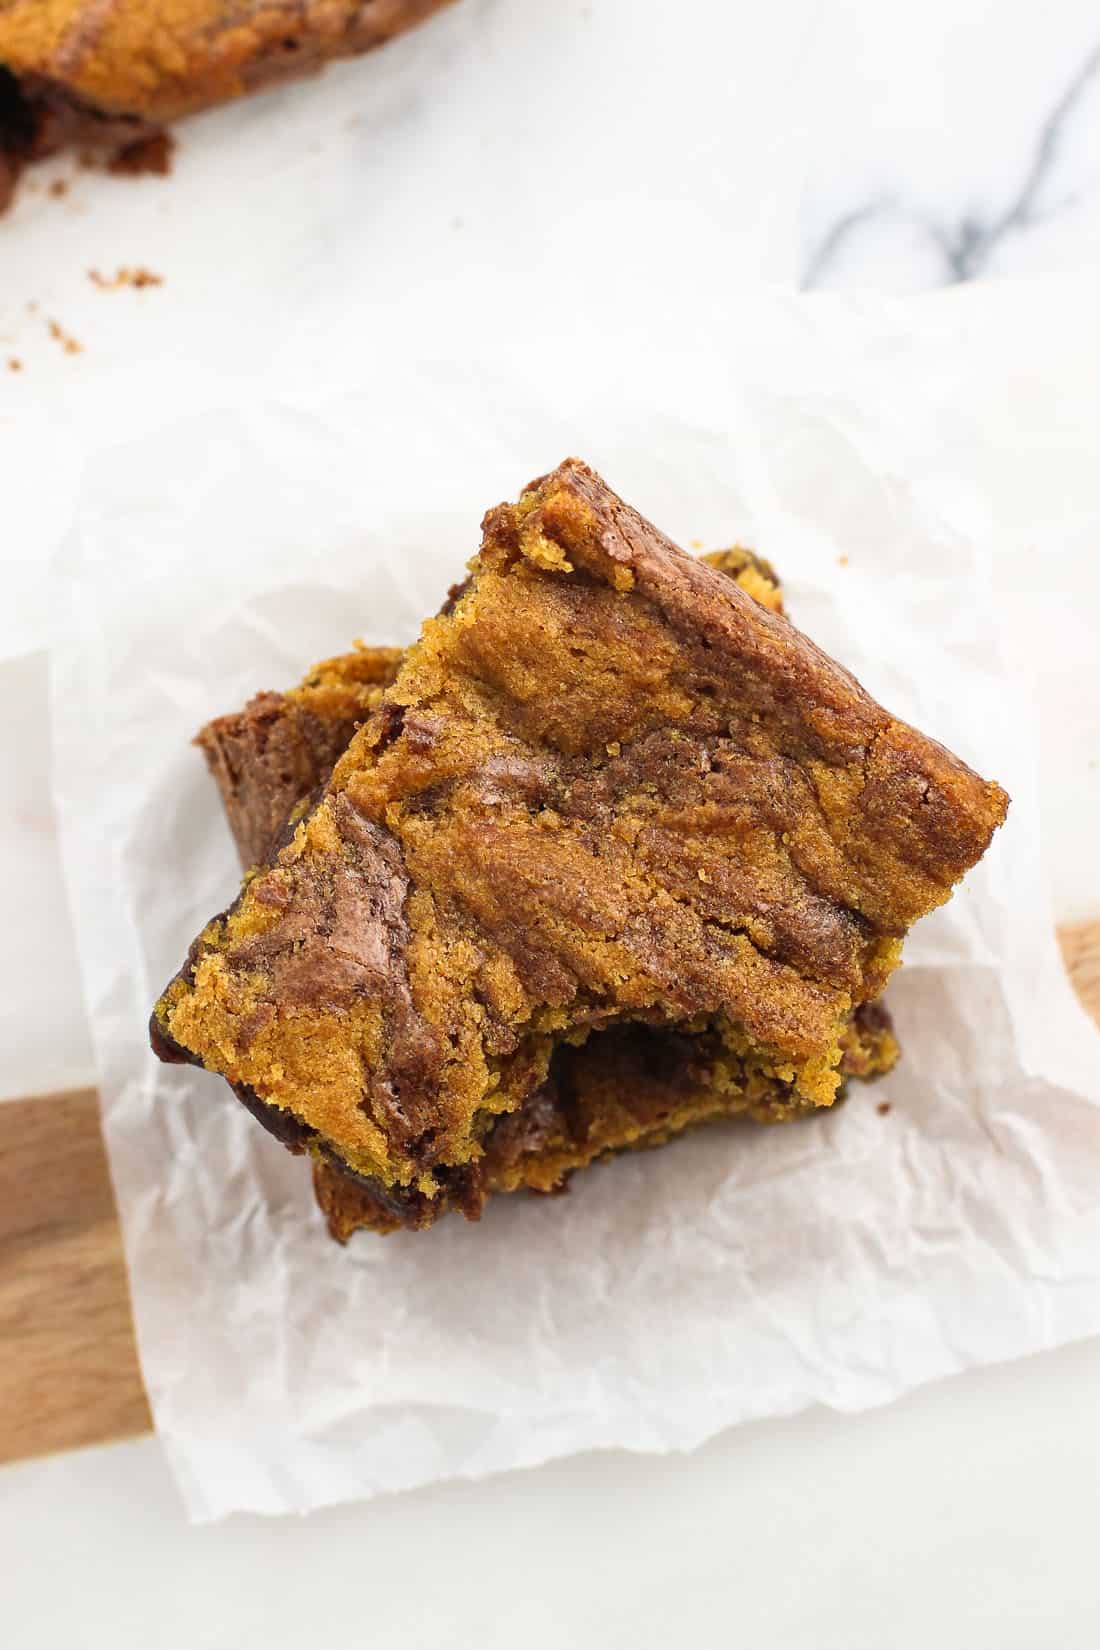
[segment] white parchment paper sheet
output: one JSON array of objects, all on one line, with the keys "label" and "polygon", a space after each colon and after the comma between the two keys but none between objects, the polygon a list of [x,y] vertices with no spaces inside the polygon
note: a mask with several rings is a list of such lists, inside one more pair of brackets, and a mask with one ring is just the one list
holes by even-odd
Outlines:
[{"label": "white parchment paper sheet", "polygon": [[[54,675],[56,782],[145,1374],[159,1430],[194,1515],[298,1510],[461,1473],[475,1475],[597,1446],[688,1448],[730,1423],[822,1402],[849,1410],[883,1402],[925,1380],[1100,1330],[1100,1040],[1073,1001],[1056,957],[1040,868],[1032,718],[1024,691],[1003,660],[988,519],[950,464],[912,466],[965,369],[928,311],[775,300],[688,329],[676,350],[619,331],[614,342],[541,337],[537,354],[495,358],[451,339],[413,358],[360,349],[343,386],[224,401],[100,455],[80,498],[57,589],[64,613]],[[1006,784],[1015,799],[1009,824],[953,904],[918,927],[890,996],[906,1055],[895,1076],[820,1121],[774,1130],[722,1127],[579,1177],[567,1199],[500,1199],[477,1227],[452,1219],[430,1232],[332,1247],[312,1206],[307,1174],[205,1073],[157,1066],[144,1045],[148,1008],[199,927],[235,890],[232,846],[191,736],[202,720],[362,635],[374,643],[410,639],[476,545],[481,511],[573,451],[681,542],[751,542],[779,565],[796,620],[848,664],[885,703]]]}]

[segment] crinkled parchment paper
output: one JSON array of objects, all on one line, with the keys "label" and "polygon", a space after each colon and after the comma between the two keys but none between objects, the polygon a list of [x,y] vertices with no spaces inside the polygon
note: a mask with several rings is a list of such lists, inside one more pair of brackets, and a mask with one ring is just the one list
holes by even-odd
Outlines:
[{"label": "crinkled parchment paper", "polygon": [[[478,1475],[597,1446],[686,1449],[731,1423],[820,1402],[848,1410],[882,1403],[923,1381],[1100,1330],[1100,1040],[1075,1004],[1056,958],[1040,865],[1032,713],[1002,654],[994,547],[982,504],[948,462],[913,470],[914,432],[931,430],[965,369],[921,310],[774,301],[687,330],[678,349],[562,337],[497,359],[452,336],[412,359],[365,349],[331,367],[324,387],[225,398],[98,455],[80,495],[57,586],[61,631],[53,678],[57,791],[144,1368],[158,1428],[194,1516],[299,1510],[454,1475]],[[795,620],[854,670],[881,700],[1009,787],[1011,819],[955,901],[917,928],[889,996],[905,1051],[898,1072],[829,1115],[787,1128],[719,1127],[579,1176],[567,1198],[499,1198],[476,1227],[451,1218],[430,1232],[332,1245],[313,1206],[308,1176],[208,1074],[156,1065],[144,1042],[148,1010],[196,931],[235,891],[235,859],[212,784],[189,740],[200,722],[351,642],[410,640],[476,546],[481,512],[572,451],[598,466],[612,485],[682,543],[750,543],[778,564]]]}]

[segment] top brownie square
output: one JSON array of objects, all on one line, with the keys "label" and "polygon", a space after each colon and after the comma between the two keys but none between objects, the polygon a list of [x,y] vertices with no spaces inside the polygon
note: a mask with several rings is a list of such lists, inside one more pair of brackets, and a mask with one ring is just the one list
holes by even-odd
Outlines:
[{"label": "top brownie square", "polygon": [[424,631],[313,805],[230,911],[209,924],[154,1011],[158,1050],[223,1073],[248,1103],[280,1117],[286,1139],[311,1142],[374,1182],[433,1196],[446,1169],[475,1160],[495,1116],[515,1109],[545,1078],[554,1046],[624,1022],[706,1028],[744,1061],[787,1084],[798,1103],[830,1104],[840,1083],[841,1041],[854,1007],[880,993],[911,922],[940,903],[985,849],[1008,804],[1000,788],[879,707],[844,670],[720,573],[684,554],[574,459],[486,517],[482,549],[460,594]]}]

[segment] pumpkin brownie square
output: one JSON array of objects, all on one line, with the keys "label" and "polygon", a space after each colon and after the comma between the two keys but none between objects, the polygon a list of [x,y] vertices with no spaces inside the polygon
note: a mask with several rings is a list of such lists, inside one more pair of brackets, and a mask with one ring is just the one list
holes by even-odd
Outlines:
[{"label": "pumpkin brownie square", "polygon": [[218,1070],[285,1140],[338,1163],[405,1223],[426,1224],[424,1207],[460,1195],[499,1119],[515,1114],[550,1078],[554,1051],[627,1027],[678,1029],[713,1038],[745,1091],[767,1084],[770,1106],[795,1112],[835,1100],[855,1011],[881,993],[909,924],[939,904],[985,849],[1008,804],[1004,792],[874,703],[849,674],[721,573],[686,556],[574,459],[486,517],[481,551],[462,592],[425,630],[287,842],[200,937],[153,1013],[157,1052]]},{"label": "pumpkin brownie square", "polygon": [[[713,1035],[635,1026],[592,1036],[579,1048],[564,1045],[555,1052],[547,1080],[513,1112],[497,1118],[483,1140],[483,1154],[431,1199],[412,1192],[379,1198],[378,1189],[323,1157],[314,1166],[316,1195],[333,1235],[343,1242],[356,1230],[389,1231],[401,1225],[429,1224],[452,1207],[476,1213],[491,1193],[524,1189],[544,1193],[562,1190],[575,1170],[621,1152],[660,1144],[692,1126],[745,1113],[759,1121],[785,1120],[791,1115],[785,1084],[758,1074],[748,1084]],[[262,860],[289,816],[329,777],[332,767],[399,669],[402,651],[358,645],[352,651],[316,666],[288,693],[258,693],[241,711],[219,717],[202,728],[196,740],[208,760],[245,870]],[[892,1068],[898,1052],[888,1013],[879,1004],[863,1004],[846,1033],[842,1074],[871,1080]],[[779,581],[769,562],[737,546],[703,557],[773,612],[784,611]]]}]

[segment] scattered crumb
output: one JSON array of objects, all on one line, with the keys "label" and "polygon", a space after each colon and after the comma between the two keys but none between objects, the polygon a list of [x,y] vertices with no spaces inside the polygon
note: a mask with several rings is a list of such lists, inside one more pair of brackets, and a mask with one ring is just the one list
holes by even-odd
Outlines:
[{"label": "scattered crumb", "polygon": [[81,169],[96,171],[106,170],[115,175],[132,176],[147,174],[166,175],[170,173],[176,141],[165,131],[149,133],[111,152],[101,147],[86,148],[78,153],[77,162]]},{"label": "scattered crumb", "polygon": [[694,537],[690,542],[692,550],[701,551],[703,548],[703,540]]},{"label": "scattered crumb", "polygon": [[51,198],[62,198],[68,193],[69,183],[67,179],[59,178],[52,181],[49,186],[48,193]]},{"label": "scattered crumb", "polygon": [[67,354],[74,355],[82,352],[83,347],[79,341],[67,333],[56,320],[52,319],[48,323],[50,335],[53,339],[60,343]]},{"label": "scattered crumb", "polygon": [[890,1113],[892,1107],[890,1101],[882,1101],[877,1104],[876,1108],[877,1114],[884,1116]]},{"label": "scattered crumb", "polygon": [[31,300],[27,302],[27,311],[32,314],[36,313],[39,307],[37,300]]},{"label": "scattered crumb", "polygon": [[8,367],[11,372],[22,372],[23,364],[20,358],[13,356],[8,358]]},{"label": "scattered crumb", "polygon": [[849,556],[846,554],[839,554],[836,558],[837,565],[841,567],[847,567],[849,564]]},{"label": "scattered crumb", "polygon": [[113,277],[103,275],[98,269],[93,268],[88,271],[88,277],[96,287],[102,290],[118,290],[124,287],[131,287],[141,289],[152,286],[160,286],[164,284],[164,277],[141,266],[121,266]]},{"label": "scattered crumb", "polygon": [[171,170],[174,147],[174,139],[166,132],[158,132],[141,138],[118,151],[108,163],[108,169],[113,174],[130,176],[146,174],[167,175]]}]

